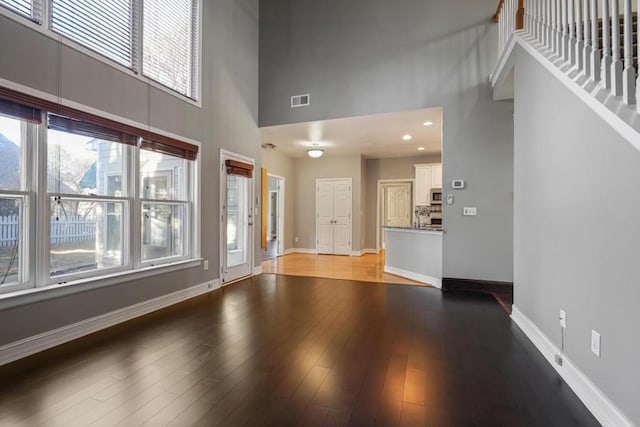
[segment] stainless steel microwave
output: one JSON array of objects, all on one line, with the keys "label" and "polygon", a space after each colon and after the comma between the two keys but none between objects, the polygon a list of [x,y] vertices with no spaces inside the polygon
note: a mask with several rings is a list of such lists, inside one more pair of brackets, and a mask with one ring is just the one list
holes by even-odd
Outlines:
[{"label": "stainless steel microwave", "polygon": [[443,201],[442,189],[440,188],[432,188],[430,191],[430,204],[433,205],[441,205]]}]

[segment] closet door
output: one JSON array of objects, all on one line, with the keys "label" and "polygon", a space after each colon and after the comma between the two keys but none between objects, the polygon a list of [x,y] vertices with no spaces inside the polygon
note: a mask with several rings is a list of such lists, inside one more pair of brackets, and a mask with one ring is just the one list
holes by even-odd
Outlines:
[{"label": "closet door", "polygon": [[333,204],[333,240],[334,244],[333,253],[337,255],[350,255],[351,251],[351,185],[349,181],[334,181]]},{"label": "closet door", "polygon": [[322,254],[351,255],[351,201],[352,197],[351,192],[351,179],[343,180],[317,180],[317,198],[316,202],[317,218],[316,232],[317,238],[317,253]]},{"label": "closet door", "polygon": [[316,202],[317,216],[317,224],[316,228],[317,240],[317,250],[319,254],[333,254],[333,182],[329,181],[318,181],[317,186],[317,198]]}]

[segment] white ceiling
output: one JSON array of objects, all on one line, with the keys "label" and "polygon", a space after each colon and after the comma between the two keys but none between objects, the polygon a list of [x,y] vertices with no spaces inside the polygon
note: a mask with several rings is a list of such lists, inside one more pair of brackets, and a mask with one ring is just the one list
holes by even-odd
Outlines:
[{"label": "white ceiling", "polygon": [[[331,120],[267,127],[261,128],[262,143],[276,144],[277,150],[293,157],[305,157],[308,149],[312,148],[314,143],[324,150],[327,157],[351,155],[361,155],[368,158],[408,157],[418,155],[441,153],[442,130],[442,108],[437,108],[426,109]],[[406,134],[412,135],[412,139],[406,142],[401,138]],[[426,121],[434,122],[432,126],[423,126]],[[425,147],[424,151],[419,151],[417,147]]]}]

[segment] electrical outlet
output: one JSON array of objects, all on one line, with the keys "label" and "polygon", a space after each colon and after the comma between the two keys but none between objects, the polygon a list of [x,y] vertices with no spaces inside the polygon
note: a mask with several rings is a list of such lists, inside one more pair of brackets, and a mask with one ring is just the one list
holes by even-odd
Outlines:
[{"label": "electrical outlet", "polygon": [[601,337],[599,333],[594,330],[592,330],[591,337],[591,351],[598,357],[600,357],[601,353]]},{"label": "electrical outlet", "polygon": [[204,268],[205,271],[209,269],[209,261],[207,260],[205,260],[203,264]]},{"label": "electrical outlet", "polygon": [[566,328],[566,313],[564,310],[560,310],[559,320],[561,328]]},{"label": "electrical outlet", "polygon": [[463,210],[463,215],[466,216],[476,216],[477,214],[477,208],[475,207],[464,207]]},{"label": "electrical outlet", "polygon": [[298,243],[299,243],[299,238],[297,235],[295,238],[295,242]]}]

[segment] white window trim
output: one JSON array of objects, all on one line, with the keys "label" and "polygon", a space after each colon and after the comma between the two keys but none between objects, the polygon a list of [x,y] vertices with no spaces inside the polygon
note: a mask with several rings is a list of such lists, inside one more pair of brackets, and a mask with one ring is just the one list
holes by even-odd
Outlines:
[{"label": "white window trim", "polygon": [[[201,266],[201,231],[201,155],[197,155],[196,160],[189,162],[189,191],[191,195],[189,214],[191,222],[188,238],[188,247],[190,251],[190,258],[181,260],[168,259],[166,264],[144,266],[131,262],[133,269],[71,281],[63,285],[47,284],[49,279],[48,244],[36,246],[35,239],[29,239],[31,255],[35,262],[30,261],[29,282],[18,285],[23,290],[17,290],[17,286],[0,290],[0,309],[12,307],[111,285],[179,270]],[[202,149],[202,142],[153,127],[85,105],[49,94],[0,77],[0,85],[20,92],[132,126],[192,144]],[[24,193],[28,202],[38,206],[45,206],[49,199],[47,191],[47,173],[37,172],[48,169],[46,156],[40,155],[34,173],[33,191]],[[135,224],[141,209],[139,194],[140,183],[138,170],[130,164],[137,164],[139,150],[129,150],[132,155],[127,156],[132,176],[126,178],[131,197],[130,219],[131,224]],[[38,236],[48,236],[49,209],[40,209],[40,214],[36,217],[36,209],[31,208],[29,220],[36,226],[29,229],[35,229]],[[36,127],[38,138],[32,152],[46,149],[44,142],[48,131],[44,120],[42,125]],[[131,253],[140,253],[141,227],[131,227]],[[65,289],[62,293],[55,290]]]},{"label": "white window trim", "polygon": [[[91,58],[99,61],[127,75],[143,82],[156,89],[160,90],[196,107],[202,108],[202,54],[203,50],[202,45],[202,0],[196,0],[196,6],[198,9],[198,20],[197,43],[198,57],[194,62],[194,66],[196,74],[195,79],[197,83],[196,92],[192,98],[178,92],[146,76],[139,70],[132,69],[109,58],[62,35],[55,32],[49,28],[49,23],[48,16],[49,10],[48,1],[44,1],[43,8],[43,22],[39,23],[35,22],[24,16],[10,10],[0,5],[0,15],[8,18],[20,24],[81,53]],[[135,49],[137,50],[142,48],[141,41],[136,44]],[[141,10],[137,21],[141,23]],[[141,67],[142,63],[137,65]]]}]

